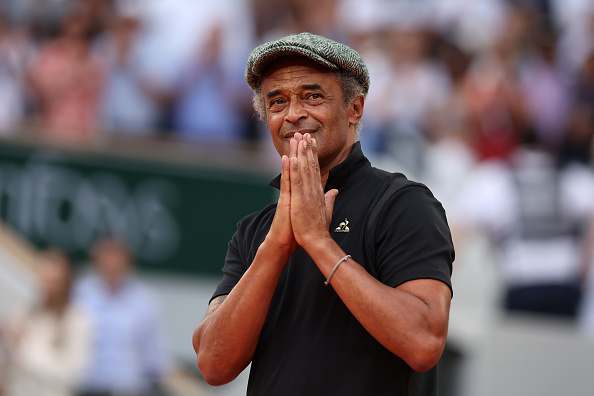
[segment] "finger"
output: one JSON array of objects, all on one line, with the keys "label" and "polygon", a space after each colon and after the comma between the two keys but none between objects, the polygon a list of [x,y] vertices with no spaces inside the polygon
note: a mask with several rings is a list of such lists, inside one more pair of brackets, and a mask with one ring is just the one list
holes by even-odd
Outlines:
[{"label": "finger", "polygon": [[280,189],[279,204],[287,206],[291,205],[290,204],[290,193],[291,189],[290,174],[290,167],[289,160],[288,156],[284,155],[282,157],[282,165],[281,180]]},{"label": "finger", "polygon": [[308,148],[308,144],[307,140],[303,139],[299,144],[298,149],[298,154],[297,156],[299,168],[299,173],[301,178],[303,182],[303,187],[306,192],[310,191],[311,184],[312,180],[311,171],[311,165],[309,161]]},{"label": "finger", "polygon": [[317,148],[315,139],[310,134],[306,134],[304,138],[307,142],[307,160],[309,173],[308,175],[312,186],[318,194],[323,195],[323,187],[321,183],[321,176],[320,167],[317,155]]},{"label": "finger", "polygon": [[293,234],[291,218],[291,204],[292,200],[291,196],[290,173],[290,158],[286,155],[282,155],[281,188],[279,199],[270,230],[266,237],[274,245],[282,249],[288,249],[291,253],[296,249],[296,243]]},{"label": "finger", "polygon": [[[277,208],[291,208],[291,184],[289,164],[289,157],[283,154],[282,159],[282,169],[281,174],[280,193],[278,199]],[[281,212],[277,212],[277,214]]]},{"label": "finger", "polygon": [[289,177],[291,185],[292,187],[299,179],[299,169],[297,156],[296,156],[289,158]]},{"label": "finger", "polygon": [[321,182],[320,168],[317,156],[317,147],[314,146],[316,142],[315,141],[310,134],[306,134],[306,138],[308,143],[308,147],[307,151],[309,167],[311,170],[312,176],[317,182]]},{"label": "finger", "polygon": [[290,153],[289,157],[290,159],[295,158],[297,157],[298,141],[297,141],[294,136],[290,141]]},{"label": "finger", "polygon": [[336,189],[330,189],[325,195],[325,204],[327,211],[327,219],[329,223],[331,220],[334,206],[335,200],[338,194],[338,190]]},{"label": "finger", "polygon": [[315,159],[315,163],[318,164],[318,170],[319,168],[319,162],[317,146],[317,142],[315,138],[311,138],[312,151],[314,159]]},{"label": "finger", "polygon": [[290,158],[289,162],[290,172],[289,170],[290,188],[290,193],[293,199],[294,199],[293,203],[297,203],[295,199],[297,194],[301,192],[302,183],[301,176],[299,173],[299,169],[298,160],[297,156]]},{"label": "finger", "polygon": [[303,140],[303,136],[302,134],[297,132],[293,136],[293,137],[290,142],[290,150],[291,158],[297,156],[297,152],[299,143]]}]

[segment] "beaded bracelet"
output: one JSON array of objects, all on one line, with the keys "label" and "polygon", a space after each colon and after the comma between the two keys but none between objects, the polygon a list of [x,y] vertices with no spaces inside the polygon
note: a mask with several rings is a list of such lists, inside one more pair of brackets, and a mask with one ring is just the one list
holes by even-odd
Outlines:
[{"label": "beaded bracelet", "polygon": [[346,256],[342,258],[337,262],[332,270],[329,275],[327,279],[324,283],[325,286],[328,286],[331,278],[338,267],[338,266],[352,256],[350,255],[346,255]]}]

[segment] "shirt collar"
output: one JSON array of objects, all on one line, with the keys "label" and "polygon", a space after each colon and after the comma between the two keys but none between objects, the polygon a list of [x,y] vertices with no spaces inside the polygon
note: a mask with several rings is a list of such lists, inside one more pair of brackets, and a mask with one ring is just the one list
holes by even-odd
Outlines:
[{"label": "shirt collar", "polygon": [[[328,180],[326,184],[325,191],[335,188],[338,188],[347,177],[357,168],[365,164],[370,164],[367,158],[363,154],[360,142],[357,141],[353,146],[351,152],[345,160],[330,170]],[[270,182],[269,185],[278,189],[280,189],[280,180],[281,176],[280,174]]]}]

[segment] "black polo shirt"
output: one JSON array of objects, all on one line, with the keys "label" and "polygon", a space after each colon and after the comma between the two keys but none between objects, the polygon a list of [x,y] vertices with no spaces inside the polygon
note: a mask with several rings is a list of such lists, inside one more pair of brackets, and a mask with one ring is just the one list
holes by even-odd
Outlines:
[{"label": "black polo shirt", "polygon": [[[290,258],[279,281],[253,358],[247,394],[261,396],[319,395],[364,396],[377,395],[436,395],[436,369],[420,375],[416,373],[402,360],[387,350],[368,333],[349,311],[333,289],[323,284],[325,278],[305,251],[299,247]],[[361,151],[360,143],[356,143],[349,157],[330,171],[326,190],[336,188],[340,191],[335,202],[330,231],[333,238],[353,259],[384,284],[395,287],[409,280],[428,278],[440,280],[450,287],[454,250],[443,208],[426,187],[417,183],[409,183],[391,196],[375,228],[375,261],[365,242],[369,217],[378,201],[395,178],[405,178],[399,174],[391,174],[372,167]],[[222,279],[213,296],[228,294],[250,265],[269,230],[275,213],[276,205],[272,203],[261,211],[248,215],[238,223],[238,228],[229,244]],[[270,183],[279,189],[280,176]]]}]

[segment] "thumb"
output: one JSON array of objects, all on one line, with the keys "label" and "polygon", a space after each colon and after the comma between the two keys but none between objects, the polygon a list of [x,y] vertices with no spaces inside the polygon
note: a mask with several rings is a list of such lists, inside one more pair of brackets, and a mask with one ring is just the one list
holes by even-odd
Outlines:
[{"label": "thumb", "polygon": [[337,189],[333,189],[328,191],[325,195],[325,205],[328,212],[330,219],[332,216],[333,210],[336,197],[338,195],[338,191]]}]

